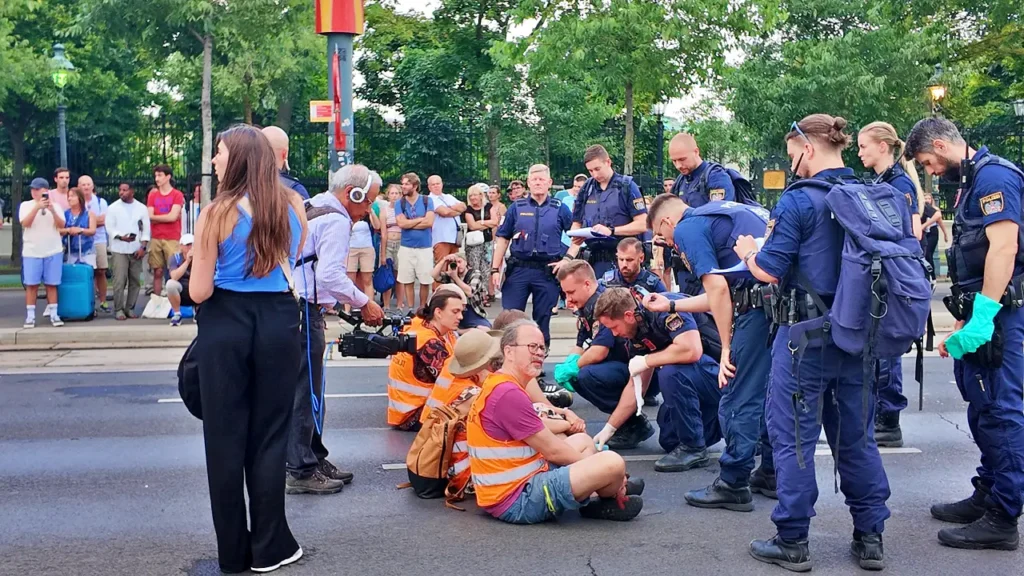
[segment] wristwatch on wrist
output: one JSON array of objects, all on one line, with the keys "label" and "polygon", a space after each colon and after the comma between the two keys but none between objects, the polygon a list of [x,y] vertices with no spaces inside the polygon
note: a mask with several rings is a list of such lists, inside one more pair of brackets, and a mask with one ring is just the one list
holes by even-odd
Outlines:
[{"label": "wristwatch on wrist", "polygon": [[758,252],[756,249],[749,251],[748,254],[744,256],[743,261],[744,265],[748,266],[749,269],[749,264],[748,262],[751,257],[755,256]]},{"label": "wristwatch on wrist", "polygon": [[492,274],[500,273],[500,269],[496,268],[492,268],[491,271]]},{"label": "wristwatch on wrist", "polygon": [[675,300],[669,300],[669,312],[671,313],[675,313],[676,311],[676,304]]}]

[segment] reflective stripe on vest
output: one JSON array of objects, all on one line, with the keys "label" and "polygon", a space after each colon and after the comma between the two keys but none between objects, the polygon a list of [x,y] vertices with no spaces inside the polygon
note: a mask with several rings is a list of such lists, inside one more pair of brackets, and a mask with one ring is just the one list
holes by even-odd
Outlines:
[{"label": "reflective stripe on vest", "polygon": [[468,453],[468,441],[457,441],[453,446],[453,453]]},{"label": "reflective stripe on vest", "polygon": [[390,399],[389,398],[388,404],[388,408],[391,409],[396,410],[402,413],[409,413],[419,408],[412,405],[406,404]]},{"label": "reflective stripe on vest", "polygon": [[467,470],[470,466],[470,462],[468,458],[456,462],[451,466],[450,473],[452,476],[460,474]]},{"label": "reflective stripe on vest", "polygon": [[430,395],[430,389],[423,387],[402,382],[397,380],[389,379],[388,386],[394,388],[394,389],[403,391],[416,396],[427,397]]},{"label": "reflective stripe on vest", "polygon": [[437,400],[435,397],[431,396],[426,401],[426,406],[432,408],[437,408],[444,405],[441,401]]},{"label": "reflective stripe on vest", "polygon": [[451,378],[444,375],[447,371],[447,365],[441,376],[439,376],[435,382],[435,387],[443,389],[447,389],[452,382]]},{"label": "reflective stripe on vest", "polygon": [[[389,400],[387,415],[387,424],[393,426],[401,426],[418,410],[424,406],[434,387],[434,383],[417,380],[413,370],[415,358],[409,353],[401,353],[393,356],[389,366],[387,391]],[[440,338],[434,330],[418,322],[406,328],[406,333],[415,337],[417,349],[422,349],[431,339]],[[447,358],[451,357],[454,344],[454,333],[441,338],[447,353]]]},{"label": "reflective stripe on vest", "polygon": [[[485,407],[490,393],[499,385],[512,381],[508,374],[492,374],[486,378],[482,385],[482,391],[475,401],[467,419],[467,433],[469,456],[478,505],[482,507],[491,507],[501,503],[535,475],[548,469],[548,465],[541,455],[523,441],[503,441],[494,439],[488,435],[482,424],[481,413]],[[519,393],[526,395],[525,391],[520,388]]]}]

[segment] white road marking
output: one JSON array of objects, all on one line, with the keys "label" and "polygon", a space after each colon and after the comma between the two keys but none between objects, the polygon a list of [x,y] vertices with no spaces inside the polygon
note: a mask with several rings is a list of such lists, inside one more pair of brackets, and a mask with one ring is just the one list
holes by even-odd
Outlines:
[{"label": "white road marking", "polygon": [[[340,393],[326,394],[325,398],[367,398],[386,397],[388,393],[384,392],[385,393]],[[157,403],[181,403],[184,401],[180,398],[163,398],[157,400]]]},{"label": "white road marking", "polygon": [[[900,448],[879,448],[880,454],[884,455],[891,454],[895,455],[902,454],[920,454],[921,450],[916,448],[908,447],[902,447]],[[661,458],[664,454],[638,454],[634,455],[624,455],[623,459],[628,462],[638,462],[655,461]],[[386,471],[403,470],[407,469],[406,463],[386,463],[381,465],[381,468]],[[831,452],[827,449],[819,449],[814,452],[816,457],[830,456]],[[708,455],[716,459],[720,457],[722,453],[713,452]]]}]

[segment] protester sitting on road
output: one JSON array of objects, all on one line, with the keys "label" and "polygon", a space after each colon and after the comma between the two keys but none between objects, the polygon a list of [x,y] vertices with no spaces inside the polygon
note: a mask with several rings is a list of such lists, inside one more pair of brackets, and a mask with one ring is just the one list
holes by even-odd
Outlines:
[{"label": "protester sitting on road", "polygon": [[80,263],[88,265],[95,269],[96,263],[96,254],[93,239],[97,227],[96,218],[86,207],[84,193],[77,187],[71,189],[68,195],[68,200],[70,208],[64,211],[65,225],[59,230],[63,237],[67,263],[72,264]]},{"label": "protester sitting on road", "polygon": [[[502,362],[498,341],[501,333],[497,331],[472,330],[459,338],[453,348],[453,354],[445,364],[431,391],[419,419],[421,423],[426,423],[432,409],[449,404],[456,400],[468,389],[481,386],[484,378],[490,373],[500,369]],[[446,290],[443,285],[438,290]],[[474,396],[479,393],[478,389]]]},{"label": "protester sitting on road", "polygon": [[172,308],[171,326],[179,326],[181,321],[181,306],[196,306],[190,297],[188,287],[191,274],[192,256],[193,235],[187,233],[181,235],[179,242],[179,252],[172,256],[169,265],[169,279],[166,285],[167,296]]},{"label": "protester sitting on road", "polygon": [[[197,342],[208,485],[222,572],[268,572],[301,559],[302,551],[289,529],[285,511],[285,492],[282,487],[296,379],[300,369],[299,315],[290,273],[306,234],[305,210],[298,194],[283,194],[270,144],[258,129],[240,124],[220,134],[213,163],[219,182],[216,199],[202,211],[198,222],[189,292],[192,300],[203,307]],[[246,494],[250,519],[246,518]]]},{"label": "protester sitting on road", "polygon": [[487,377],[467,419],[467,431],[472,476],[478,505],[500,520],[515,524],[534,524],[555,518],[567,510],[579,510],[584,517],[624,521],[636,517],[642,509],[642,481],[627,481],[624,458],[613,452],[597,452],[592,438],[585,433],[577,433],[565,439],[560,438],[545,427],[524,389],[525,384],[540,374],[546,351],[543,334],[533,321],[521,320],[506,328],[500,341],[504,362],[502,370]]},{"label": "protester sitting on road", "polygon": [[392,356],[389,368],[387,390],[388,394],[387,425],[406,431],[418,431],[420,427],[420,414],[447,360],[451,357],[459,324],[462,320],[464,305],[459,295],[451,291],[438,291],[434,293],[424,308],[416,314],[422,323],[414,323],[406,328],[406,334],[416,337],[416,354],[402,352]]},{"label": "protester sitting on road", "polygon": [[466,259],[457,254],[451,254],[440,260],[432,270],[432,276],[435,282],[441,284],[454,284],[458,286],[467,304],[459,328],[463,330],[476,327],[490,328],[491,324],[486,318],[486,311],[484,304],[487,295],[486,278],[485,271],[469,267]]},{"label": "protester sitting on road", "polygon": [[[664,399],[658,413],[659,443],[668,454],[655,462],[655,471],[676,472],[709,465],[707,448],[721,439],[718,411],[721,394],[718,384],[718,360],[705,355],[700,332],[693,316],[686,313],[655,313],[644,309],[630,291],[624,288],[608,288],[596,303],[595,316],[614,336],[627,339],[630,356],[628,370],[631,378],[640,377],[645,395],[656,372],[657,382]],[[599,445],[604,444],[627,422],[636,428],[625,432],[634,439],[645,440],[655,432],[646,419],[632,419],[638,409],[633,386],[623,387],[619,402],[603,429],[595,438]]]},{"label": "protester sitting on road", "polygon": [[63,250],[59,229],[64,227],[65,223],[63,210],[52,205],[48,197],[48,182],[42,178],[36,178],[31,182],[30,189],[32,198],[21,203],[19,207],[19,220],[23,228],[22,253],[22,281],[25,287],[26,317],[23,328],[34,328],[36,320],[36,302],[38,298],[38,287],[41,282],[45,285],[47,304],[44,314],[49,317],[53,326],[62,326],[63,322],[57,314],[57,287],[61,282],[63,263]]}]

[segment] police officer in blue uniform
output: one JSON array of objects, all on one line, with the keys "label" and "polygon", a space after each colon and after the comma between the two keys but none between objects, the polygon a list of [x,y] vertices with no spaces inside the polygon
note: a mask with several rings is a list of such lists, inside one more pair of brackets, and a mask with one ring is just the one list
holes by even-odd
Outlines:
[{"label": "police officer in blue uniform", "polygon": [[749,552],[755,559],[795,571],[810,571],[812,564],[807,538],[818,494],[814,462],[815,445],[823,425],[841,478],[840,486],[853,517],[854,530],[851,548],[863,569],[883,569],[882,531],[890,514],[885,502],[891,494],[871,427],[863,421],[874,410],[873,390],[864,388],[864,358],[841,350],[828,336],[815,306],[809,305],[804,280],[829,307],[837,290],[845,232],[823,201],[832,184],[822,185],[821,180],[857,182],[851,169],[844,167],[841,152],[850,142],[845,119],[816,113],[794,124],[785,140],[795,176],[816,180],[793,183],[781,196],[768,224],[765,243],[759,251],[753,236],[739,236],[734,250],[757,280],[778,285],[782,294],[788,296],[773,345],[766,418],[776,469],[778,504],[771,515],[778,532],[772,539],[751,541]]},{"label": "police officer in blue uniform", "polygon": [[[564,362],[554,368],[555,382],[562,385],[571,385],[573,390],[604,413],[612,414],[618,406],[624,390],[629,383],[627,342],[623,339],[613,336],[609,329],[599,323],[595,315],[596,302],[607,288],[598,282],[589,263],[581,260],[573,260],[561,268],[558,273],[559,282],[566,295],[566,303],[576,311],[578,332],[576,344]],[[634,413],[620,426],[606,443],[609,448],[616,450],[632,449],[653,435],[655,430],[643,414],[638,415]],[[656,394],[656,384],[648,388],[648,398],[654,388]]]},{"label": "police officer in blue uniform", "polygon": [[[692,315],[684,313],[660,313],[647,311],[630,290],[623,288],[609,288],[598,299],[595,312],[599,322],[615,336],[628,340],[630,378],[639,376],[645,389],[655,377],[664,399],[658,413],[659,443],[668,454],[655,462],[655,471],[678,472],[709,465],[707,448],[722,439],[717,415],[721,393],[718,387],[717,362],[704,351],[709,343]],[[636,411],[635,387],[631,381],[624,389],[617,405],[605,426],[594,438],[599,444],[604,444]]]},{"label": "police officer in blue uniform", "polygon": [[[905,144],[898,136],[894,127],[886,122],[872,122],[861,129],[858,134],[858,155],[865,167],[875,171],[878,181],[888,183],[899,191],[906,198],[915,237],[920,241],[922,234],[922,225],[920,217],[920,207],[923,202],[923,193],[919,185],[917,173],[912,161],[904,158]],[[901,411],[907,407],[907,400],[903,393],[902,363],[901,356],[879,361],[877,386],[878,398],[875,421],[875,440],[879,447],[899,447],[903,445],[902,433],[899,421]]]},{"label": "police officer in blue uniform", "polygon": [[906,156],[917,160],[930,174],[961,180],[956,200],[952,246],[947,251],[952,292],[947,304],[957,319],[955,330],[940,345],[940,354],[954,356],[954,376],[963,398],[969,403],[967,415],[971,433],[981,452],[981,464],[973,481],[974,493],[960,502],[933,506],[930,513],[939,520],[968,525],[939,531],[939,543],[957,548],[1015,550],[1019,542],[1017,523],[1022,510],[1024,487],[1024,327],[1022,280],[1024,273],[1024,235],[1021,231],[1022,198],[1024,174],[1008,161],[990,153],[986,147],[975,150],[969,147],[952,122],[934,116],[918,122],[907,137]]},{"label": "police officer in blue uniform", "polygon": [[559,296],[559,285],[554,276],[553,265],[562,259],[565,251],[560,237],[571,225],[571,213],[561,202],[551,197],[549,193],[552,181],[547,165],[538,164],[531,167],[528,178],[529,196],[517,200],[509,207],[503,223],[496,232],[492,278],[495,289],[499,288],[503,258],[507,247],[511,246],[511,255],[505,275],[505,281],[501,288],[503,309],[525,310],[528,297],[533,296],[533,318],[544,335],[546,344],[550,342],[550,320]]},{"label": "police officer in blue uniform", "polygon": [[696,208],[714,201],[736,201],[736,190],[729,175],[720,165],[714,165],[703,160],[696,142],[692,135],[684,133],[678,133],[670,140],[669,149],[670,159],[680,174],[672,188],[672,193],[681,197],[688,206]]},{"label": "police officer in blue uniform", "polygon": [[631,237],[620,240],[616,251],[617,267],[606,271],[600,282],[607,287],[620,287],[631,288],[638,286],[649,292],[663,292],[667,291],[663,281],[654,273],[643,267],[645,260],[645,254],[642,242],[636,238]]},{"label": "police officer in blue uniform", "polygon": [[309,199],[309,193],[300,182],[289,174],[288,160],[289,140],[287,133],[277,126],[266,126],[261,131],[270,143],[274,153],[280,181],[285,187],[294,191],[300,195],[303,199]]},{"label": "police officer in blue uniform", "polygon": [[649,222],[657,233],[674,238],[674,245],[706,288],[704,295],[673,302],[659,295],[648,296],[644,301],[646,308],[659,311],[710,312],[717,326],[722,346],[719,369],[719,385],[723,392],[719,412],[719,420],[727,444],[720,460],[720,476],[708,487],[685,494],[686,502],[697,507],[747,511],[753,510],[752,490],[772,493],[776,489],[770,446],[762,446],[762,465],[754,475],[755,453],[761,434],[768,377],[771,366],[771,352],[768,346],[769,323],[763,307],[764,291],[771,289],[753,280],[748,272],[729,275],[710,273],[715,269],[726,269],[740,263],[733,249],[738,236],[749,235],[759,238],[765,236],[768,213],[762,208],[727,202],[710,203],[699,208],[688,208],[679,197],[663,194],[649,208]]},{"label": "police officer in blue uniform", "polygon": [[[585,150],[584,162],[591,176],[581,189],[575,203],[572,215],[572,229],[589,228],[602,237],[586,239],[586,247],[589,253],[588,259],[599,279],[615,266],[617,242],[626,237],[642,236],[646,231],[646,207],[638,187],[631,177],[615,173],[611,165],[611,160],[604,146],[594,145]],[[583,239],[574,238],[567,252],[570,258],[576,258],[584,243]]]}]

